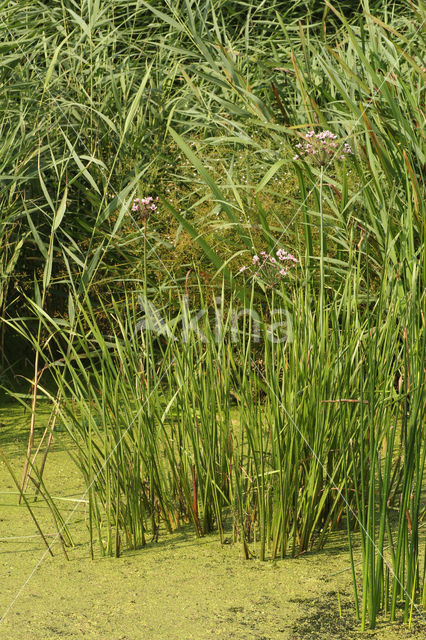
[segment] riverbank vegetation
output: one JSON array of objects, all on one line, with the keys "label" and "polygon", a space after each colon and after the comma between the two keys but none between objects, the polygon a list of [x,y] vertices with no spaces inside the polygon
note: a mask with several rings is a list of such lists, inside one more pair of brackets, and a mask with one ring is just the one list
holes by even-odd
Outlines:
[{"label": "riverbank vegetation", "polygon": [[[353,581],[353,607],[362,629],[375,627],[379,614],[408,624],[424,620],[425,586],[424,486],[426,449],[424,428],[425,333],[424,192],[424,7],[421,3],[377,2],[226,2],[218,1],[76,3],[65,0],[54,5],[10,2],[2,17],[0,227],[1,384],[8,394],[31,407],[27,458],[21,477],[4,455],[26,508],[32,508],[24,493],[35,488],[49,505],[64,551],[74,543],[52,488],[43,479],[52,441],[65,432],[70,453],[84,481],[91,555],[116,555],[155,544],[161,536],[189,527],[198,538],[217,531],[218,541],[239,544],[245,559],[275,560],[321,550],[335,531],[346,531]],[[49,401],[52,414],[42,435],[33,429],[40,397]],[[353,536],[360,540],[361,565],[354,558]]]}]

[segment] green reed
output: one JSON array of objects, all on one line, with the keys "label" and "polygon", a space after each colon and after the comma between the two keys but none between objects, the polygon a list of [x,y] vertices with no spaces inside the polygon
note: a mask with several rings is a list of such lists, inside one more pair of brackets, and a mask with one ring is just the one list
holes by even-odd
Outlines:
[{"label": "green reed", "polygon": [[[425,458],[424,415],[424,201],[422,128],[421,7],[411,6],[409,16],[389,12],[387,3],[370,3],[354,14],[350,3],[339,3],[342,14],[327,4],[320,15],[304,2],[283,17],[270,8],[238,3],[231,21],[225,3],[113,3],[103,11],[98,3],[86,2],[79,17],[66,0],[55,8],[35,9],[29,1],[8,7],[4,18],[17,36],[0,69],[11,95],[2,94],[6,142],[2,145],[0,307],[18,317],[6,320],[37,354],[33,392],[50,396],[73,444],[69,450],[83,476],[89,503],[88,523],[91,552],[119,556],[125,548],[140,548],[187,524],[199,537],[214,531],[241,544],[244,556],[264,559],[298,555],[324,546],[331,531],[347,530],[356,610],[363,626],[374,627],[380,610],[395,619],[402,602],[404,620],[410,624],[425,587],[421,530]],[[184,229],[206,254],[198,280],[183,279],[178,258],[173,273],[166,272],[155,250],[167,244],[154,223],[129,231],[126,225],[134,192],[146,183],[160,185],[167,163],[169,135],[197,172],[196,207],[182,194],[182,210],[163,199],[177,225],[176,240]],[[263,243],[269,252],[284,244],[296,247],[301,261],[295,275],[272,289],[260,277],[241,283],[233,273],[233,259],[243,260]],[[355,157],[320,165],[292,160],[301,132],[332,127],[341,143],[350,140]],[[222,159],[223,180],[206,168],[204,158],[225,143],[231,146]],[[300,192],[276,193],[271,185],[284,169],[296,177]],[[239,151],[246,148],[252,179],[241,185],[233,172]],[[196,209],[207,201],[218,217],[207,225]],[[42,468],[27,454],[30,475],[42,488]],[[50,372],[56,391],[38,383],[38,371]],[[186,140],[204,138],[203,162]],[[279,213],[266,211],[269,196],[279,197]],[[18,278],[19,302],[10,294],[12,273]],[[361,542],[362,569],[356,572],[357,540]],[[37,265],[27,275],[23,255]],[[149,304],[155,305],[164,321],[153,318]],[[215,277],[206,285],[204,267]],[[198,309],[208,311],[193,325]],[[141,314],[138,296],[148,301]],[[23,61],[19,47],[32,52]]]},{"label": "green reed", "polygon": [[[298,283],[289,281],[260,302],[254,281],[244,300],[224,286],[209,289],[197,282],[178,299],[170,293],[157,316],[140,315],[138,298],[130,291],[124,304],[111,299],[109,307],[87,295],[74,297],[74,323],[58,322],[36,306],[32,307],[51,339],[42,346],[29,335],[56,383],[60,418],[75,446],[70,451],[82,473],[89,502],[89,532],[92,555],[96,540],[102,554],[120,555],[124,548],[138,548],[189,523],[198,537],[217,530],[223,541],[231,526],[233,538],[241,544],[246,558],[255,553],[260,559],[293,556],[323,547],[331,530],[347,528],[357,609],[364,625],[374,627],[379,610],[386,610],[394,620],[399,600],[404,601],[404,620],[410,621],[424,585],[419,532],[422,516],[422,485],[425,462],[425,443],[422,429],[424,384],[424,319],[420,312],[424,294],[417,279],[405,300],[393,285],[395,273],[388,263],[378,294],[371,298],[368,277],[357,248],[341,291],[324,289],[322,300],[300,283],[308,274],[300,268]],[[362,559],[362,599],[358,599],[358,577],[355,567],[354,536],[360,536]],[[109,324],[99,327],[99,313]]]}]

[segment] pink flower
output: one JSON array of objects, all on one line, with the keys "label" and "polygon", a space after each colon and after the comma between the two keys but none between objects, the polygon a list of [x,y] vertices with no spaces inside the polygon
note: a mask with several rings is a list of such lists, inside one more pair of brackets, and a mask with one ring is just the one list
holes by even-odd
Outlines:
[{"label": "pink flower", "polygon": [[[336,149],[339,145],[335,142],[338,136],[327,129],[317,133],[312,130],[303,135],[304,140],[303,144],[299,142],[295,147],[300,151],[293,156],[293,160],[313,156],[316,163],[320,165],[325,165],[328,160],[332,160]],[[338,155],[339,159],[344,159],[348,153],[353,155],[353,152],[349,144],[346,142]]]},{"label": "pink flower", "polygon": [[[145,222],[149,216],[152,212],[157,210],[157,206],[153,203],[154,199],[153,196],[148,196],[144,198],[135,198],[132,205],[132,211],[139,212],[141,220]],[[158,197],[156,197],[154,201],[158,201]]]},{"label": "pink flower", "polygon": [[[292,263],[297,263],[298,261],[293,255],[282,248],[276,250],[275,257],[265,251],[260,251],[259,254],[252,255],[252,264],[257,266],[253,269],[250,269],[250,265],[239,267],[239,273],[247,272],[253,277],[258,277],[265,283],[267,290],[275,287],[280,281],[280,279],[288,274],[293,265]],[[285,266],[278,262],[287,261]]]}]

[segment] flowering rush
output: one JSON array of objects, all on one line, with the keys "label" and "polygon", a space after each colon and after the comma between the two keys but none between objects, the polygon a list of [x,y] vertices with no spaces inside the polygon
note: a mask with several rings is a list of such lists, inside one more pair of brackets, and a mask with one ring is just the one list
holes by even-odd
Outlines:
[{"label": "flowering rush", "polygon": [[337,135],[328,130],[317,133],[313,130],[309,130],[303,137],[303,142],[298,143],[295,147],[299,150],[293,158],[295,160],[306,158],[312,158],[315,162],[321,166],[325,165],[329,161],[339,152],[338,158],[343,160],[349,155],[353,155],[352,149],[348,143],[344,143],[343,148],[340,148],[340,145],[337,141]]},{"label": "flowering rush", "polygon": [[151,213],[157,210],[157,206],[154,202],[158,202],[158,197],[154,198],[153,196],[148,196],[144,198],[135,198],[132,207],[132,211],[140,214],[142,220],[147,220],[147,219]]},{"label": "flowering rush", "polygon": [[251,265],[247,266],[242,266],[239,271],[241,273],[247,272],[254,277],[258,276],[266,282],[267,288],[271,288],[280,282],[299,261],[294,255],[280,248],[276,252],[274,256],[264,251],[262,251],[252,257]]}]

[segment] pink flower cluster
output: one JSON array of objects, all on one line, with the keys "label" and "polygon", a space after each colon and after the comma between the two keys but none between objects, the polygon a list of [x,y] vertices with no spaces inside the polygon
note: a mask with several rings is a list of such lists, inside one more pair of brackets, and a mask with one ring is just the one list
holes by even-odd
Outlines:
[{"label": "pink flower cluster", "polygon": [[[304,142],[296,145],[298,152],[293,158],[294,161],[302,158],[311,157],[318,165],[323,165],[330,161],[337,152],[340,144],[336,141],[338,136],[327,130],[316,133],[312,130],[306,133],[304,137]],[[352,147],[346,142],[339,152],[339,159],[344,159],[349,155],[353,155]]]},{"label": "pink flower cluster", "polygon": [[276,250],[276,257],[263,251],[258,255],[254,255],[252,259],[252,267],[244,266],[240,268],[240,274],[247,271],[255,277],[259,275],[266,283],[268,288],[272,287],[284,278],[288,274],[289,270],[299,262],[293,254],[289,253],[283,249]]},{"label": "pink flower cluster", "polygon": [[134,199],[132,207],[132,212],[138,212],[143,220],[147,219],[151,213],[157,210],[157,206],[153,203],[158,201],[158,197],[155,198],[151,196],[148,196],[144,198],[138,198]]}]

